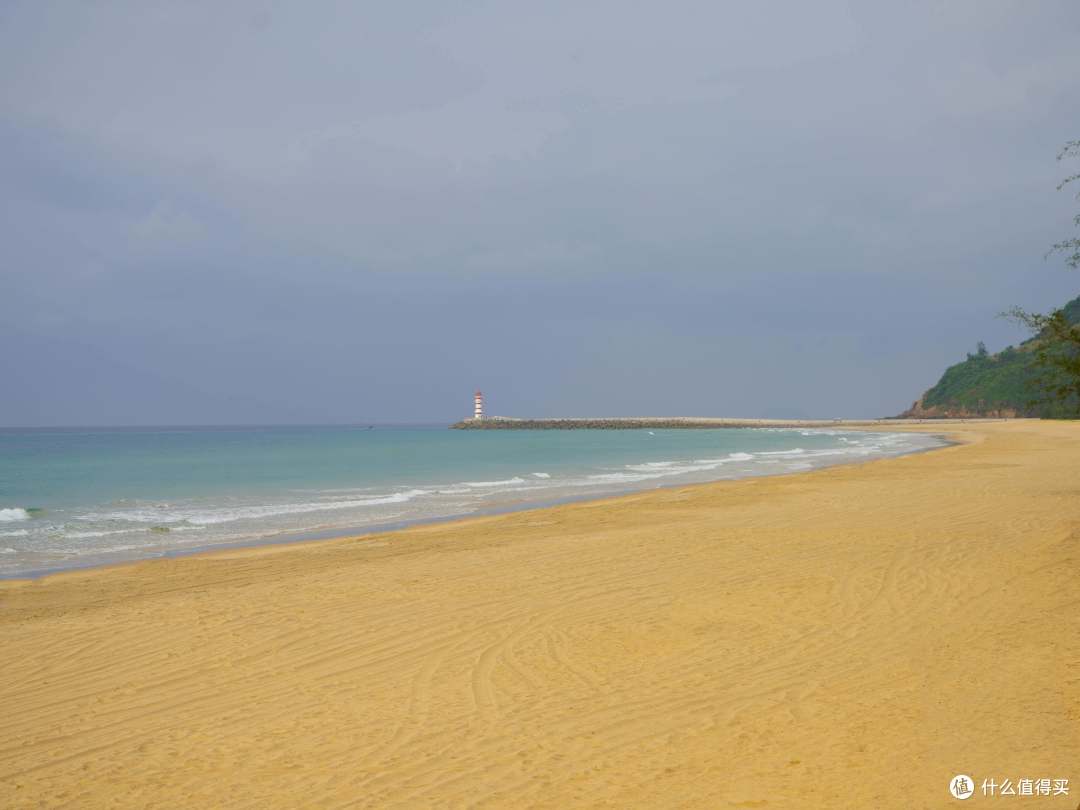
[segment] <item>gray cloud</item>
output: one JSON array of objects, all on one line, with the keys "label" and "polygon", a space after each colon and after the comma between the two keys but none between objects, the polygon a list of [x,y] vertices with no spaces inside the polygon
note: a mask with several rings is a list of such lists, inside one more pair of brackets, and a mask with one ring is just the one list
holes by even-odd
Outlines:
[{"label": "gray cloud", "polygon": [[467,409],[472,388],[484,386],[496,411],[521,414],[678,413],[750,415],[874,415],[898,411],[980,338],[995,348],[1021,336],[995,313],[1011,304],[1048,307],[1076,294],[1080,280],[1041,255],[1070,228],[1070,200],[1052,190],[1063,168],[1052,160],[1060,143],[1077,134],[1080,14],[1073,3],[769,4],[682,3],[629,9],[626,4],[227,4],[14,2],[0,9],[0,245],[3,272],[0,424],[402,420],[455,418]]}]

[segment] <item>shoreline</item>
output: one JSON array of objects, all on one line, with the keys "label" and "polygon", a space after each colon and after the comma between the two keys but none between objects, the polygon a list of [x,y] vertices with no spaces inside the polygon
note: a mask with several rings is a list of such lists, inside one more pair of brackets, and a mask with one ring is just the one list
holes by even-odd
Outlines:
[{"label": "shoreline", "polygon": [[746,428],[803,429],[862,429],[874,427],[906,427],[930,424],[954,424],[991,423],[1009,421],[1007,417],[947,418],[926,418],[892,417],[873,419],[773,419],[706,417],[560,417],[542,418],[492,416],[479,419],[464,419],[449,425],[450,429],[459,430],[576,430],[580,429],[601,430],[680,429],[723,429]]},{"label": "shoreline", "polygon": [[409,527],[398,532],[162,558],[0,583],[0,738],[0,804],[7,806],[405,807],[826,807],[847,810],[946,806],[952,776],[1070,779],[1071,796],[1047,798],[1047,808],[1075,806],[1080,758],[1080,622],[1075,593],[1080,554],[1080,422],[1025,422],[957,426],[945,448],[783,475],[675,486],[565,505]]},{"label": "shoreline", "polygon": [[[362,527],[333,528],[271,534],[239,541],[174,549],[150,556],[78,564],[6,574],[0,572],[0,582],[34,582],[65,573],[113,568],[147,562],[195,557],[230,551],[337,541],[361,538],[372,535],[392,534],[414,527],[452,523],[460,521],[539,510],[585,502],[606,501],[664,489],[712,485],[720,483],[795,475],[805,475],[840,466],[860,465],[944,449],[962,443],[946,433],[919,429],[898,432],[915,432],[936,437],[943,443],[939,446],[913,449],[903,453],[824,464],[813,469],[748,475],[738,478],[724,478],[701,481],[672,482],[611,493],[570,495],[536,502],[525,502],[482,508],[470,513],[416,518]],[[838,426],[843,429],[874,433],[878,423],[850,422]],[[805,425],[753,425],[753,427],[810,427]],[[724,427],[747,427],[751,425],[724,425]]]}]

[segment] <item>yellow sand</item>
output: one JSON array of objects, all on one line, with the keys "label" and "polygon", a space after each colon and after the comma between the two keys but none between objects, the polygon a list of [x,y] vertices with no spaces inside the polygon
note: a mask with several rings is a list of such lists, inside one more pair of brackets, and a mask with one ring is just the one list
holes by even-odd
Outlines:
[{"label": "yellow sand", "polygon": [[0,807],[317,807],[910,808],[958,806],[946,791],[951,775],[1071,778],[1067,798],[997,800],[1002,806],[1075,808],[1080,793],[1080,423],[1023,422],[949,427],[969,444],[930,453],[794,476],[705,485],[344,540],[142,563],[0,586]]}]

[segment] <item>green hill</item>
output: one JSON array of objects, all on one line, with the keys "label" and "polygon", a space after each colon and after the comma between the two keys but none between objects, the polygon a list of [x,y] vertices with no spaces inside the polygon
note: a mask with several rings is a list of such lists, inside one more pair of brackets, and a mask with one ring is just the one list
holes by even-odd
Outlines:
[{"label": "green hill", "polygon": [[[997,354],[989,354],[982,348],[962,362],[948,368],[937,384],[924,393],[903,416],[926,418],[998,416],[1026,416],[1057,417],[1075,414],[1075,407],[1070,414],[1065,405],[1058,403],[1032,404],[1042,396],[1037,380],[1043,371],[1035,367],[1035,349],[1040,338],[1034,337],[1016,347],[1010,346]],[[1067,317],[1072,324],[1080,323],[1080,297],[1069,302],[1064,308]]]}]

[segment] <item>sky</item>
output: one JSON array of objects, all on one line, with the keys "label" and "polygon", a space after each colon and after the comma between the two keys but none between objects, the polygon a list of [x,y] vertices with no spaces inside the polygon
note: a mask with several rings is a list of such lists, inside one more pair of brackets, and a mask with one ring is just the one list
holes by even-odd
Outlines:
[{"label": "sky", "polygon": [[1074,0],[882,3],[570,2],[64,2],[5,0],[0,18],[0,425],[266,424],[449,421],[471,414],[473,390],[484,389],[490,413],[523,416],[680,415],[755,417],[865,417],[898,414],[982,339],[994,351],[1026,335],[996,314],[1015,304],[1044,311],[1080,294],[1080,274],[1044,255],[1050,244],[1072,235],[1076,201],[1054,187],[1072,167],[1054,161],[1062,144],[1080,136],[1080,8]]}]

